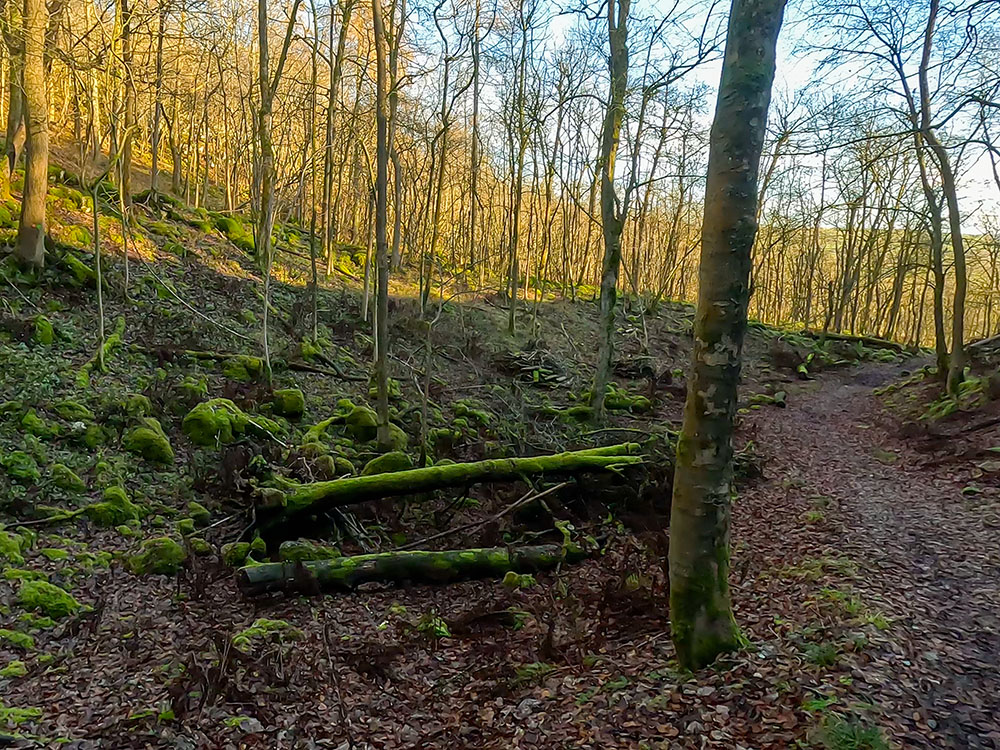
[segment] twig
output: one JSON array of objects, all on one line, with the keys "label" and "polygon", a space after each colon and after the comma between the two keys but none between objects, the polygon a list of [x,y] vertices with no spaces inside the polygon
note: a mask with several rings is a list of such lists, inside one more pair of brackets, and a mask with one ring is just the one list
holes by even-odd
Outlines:
[{"label": "twig", "polygon": [[496,514],[484,520],[469,523],[439,533],[415,542],[395,548],[395,551],[402,551],[419,547],[431,542],[460,532],[477,528],[498,520],[518,508],[530,502],[539,500],[568,485],[570,482],[562,482],[537,494],[533,489],[511,504]]}]

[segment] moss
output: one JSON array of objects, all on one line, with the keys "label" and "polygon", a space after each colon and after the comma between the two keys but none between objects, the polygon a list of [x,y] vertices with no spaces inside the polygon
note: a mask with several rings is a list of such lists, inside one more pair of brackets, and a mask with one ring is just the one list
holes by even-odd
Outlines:
[{"label": "moss", "polygon": [[148,416],[152,414],[153,410],[152,405],[148,397],[141,394],[129,394],[122,405],[125,414],[130,417],[137,418]]},{"label": "moss", "polygon": [[240,355],[226,360],[223,366],[223,373],[229,378],[243,382],[250,382],[260,376],[263,371],[263,362],[260,358],[244,355]]},{"label": "moss", "polygon": [[51,346],[54,342],[55,335],[53,326],[50,320],[43,315],[37,315],[34,319],[34,337],[35,341],[44,346]]},{"label": "moss", "polygon": [[581,422],[589,421],[593,419],[594,415],[594,411],[590,406],[584,405],[578,405],[564,409],[561,413],[566,420]]},{"label": "moss", "polygon": [[305,442],[299,447],[298,451],[303,457],[310,458],[315,458],[323,455],[329,453],[329,448],[322,443],[314,440],[314,441]]},{"label": "moss", "polygon": [[187,554],[184,548],[175,540],[166,536],[149,539],[143,542],[138,553],[129,557],[127,564],[130,571],[138,575],[152,574],[173,575],[177,573],[181,565],[187,558]]},{"label": "moss", "polygon": [[408,445],[409,437],[397,424],[389,423],[389,437],[388,448],[392,451],[402,451]]},{"label": "moss", "polygon": [[28,581],[22,583],[19,589],[18,596],[20,602],[26,609],[42,613],[47,616],[55,619],[59,619],[75,613],[81,609],[82,605],[68,592],[56,585],[43,581]]},{"label": "moss", "polygon": [[273,620],[265,618],[258,618],[252,625],[233,636],[232,643],[235,648],[244,653],[248,653],[253,650],[254,646],[264,641],[275,641],[282,643],[288,640],[295,640],[303,637],[303,633],[283,620]]},{"label": "moss", "polygon": [[187,248],[181,243],[174,241],[169,241],[164,243],[162,249],[166,252],[181,258],[187,257]]},{"label": "moss", "polygon": [[14,451],[3,456],[0,461],[7,475],[12,479],[25,484],[38,482],[41,475],[37,464],[33,457],[23,451]]},{"label": "moss", "polygon": [[53,409],[59,417],[68,421],[81,421],[85,422],[93,420],[95,416],[92,410],[76,401],[72,400],[63,400],[54,405]]},{"label": "moss", "polygon": [[103,501],[92,504],[84,510],[85,515],[100,526],[113,527],[134,520],[139,520],[142,516],[142,509],[130,500],[122,486],[111,486],[104,491]]},{"label": "moss", "polygon": [[488,425],[493,419],[492,415],[487,412],[481,403],[473,399],[462,399],[455,403],[453,409],[456,416],[465,418],[484,426]]},{"label": "moss", "polygon": [[123,438],[122,446],[126,451],[140,456],[147,460],[157,463],[170,464],[174,462],[174,452],[158,420],[151,417],[141,419],[141,424],[129,430]]},{"label": "moss", "polygon": [[207,541],[200,537],[192,537],[187,540],[188,546],[195,555],[202,556],[206,556],[211,554],[213,550],[212,546]]},{"label": "moss", "polygon": [[297,388],[289,388],[287,389],[279,389],[274,392],[272,403],[272,409],[275,414],[292,418],[300,418],[304,412],[305,408],[305,399],[302,391]]},{"label": "moss", "polygon": [[258,535],[250,542],[250,553],[252,556],[255,552],[258,556],[262,557],[266,555],[267,549],[266,543],[263,538]]},{"label": "moss", "polygon": [[221,555],[223,563],[231,567],[238,567],[243,565],[250,553],[250,544],[247,542],[234,542],[223,545],[221,549]]},{"label": "moss", "polygon": [[82,446],[92,449],[104,444],[106,437],[104,429],[99,425],[95,423],[85,424],[82,429],[71,431],[70,436],[73,441]]},{"label": "moss", "polygon": [[334,547],[320,544],[307,540],[300,539],[294,541],[290,540],[282,543],[279,548],[279,558],[286,562],[332,559],[338,558],[342,556],[340,551]]},{"label": "moss", "polygon": [[207,401],[197,405],[186,415],[182,423],[182,430],[195,443],[201,445],[212,445],[232,442],[236,437],[245,433],[260,435],[273,435],[281,432],[280,425],[272,420],[256,415],[252,418],[240,409],[231,400],[219,398]]},{"label": "moss", "polygon": [[207,526],[211,520],[211,512],[203,505],[196,501],[189,501],[187,504],[187,513],[197,526],[202,527]]},{"label": "moss", "polygon": [[89,229],[81,225],[73,225],[68,231],[65,236],[66,243],[73,246],[81,248],[88,248],[93,245],[93,237]]},{"label": "moss", "polygon": [[21,553],[24,540],[19,536],[0,528],[0,559],[15,565],[20,565],[24,563],[24,559]]},{"label": "moss", "polygon": [[57,436],[59,431],[57,426],[51,424],[43,418],[38,415],[34,409],[29,409],[22,418],[21,425],[27,432],[43,439],[47,439]]},{"label": "moss", "polygon": [[87,487],[84,481],[74,472],[68,467],[61,463],[56,463],[51,466],[50,471],[52,480],[56,487],[65,491],[75,493],[79,493],[85,491]]},{"label": "moss", "polygon": [[353,464],[345,458],[328,454],[316,457],[312,463],[315,474],[321,479],[327,480],[353,474],[354,470]]},{"label": "moss", "polygon": [[37,551],[47,559],[54,562],[59,562],[64,561],[70,558],[71,554],[68,550],[60,548],[44,548]]},{"label": "moss", "polygon": [[345,418],[344,420],[350,434],[358,440],[369,441],[376,437],[378,423],[376,414],[372,409],[362,406],[355,406]]},{"label": "moss", "polygon": [[30,570],[19,568],[8,568],[3,571],[3,579],[12,581],[47,580],[48,576],[44,572],[37,570]]},{"label": "moss", "polygon": [[181,391],[190,399],[194,400],[204,397],[208,392],[208,382],[206,377],[202,375],[186,375],[180,386]]},{"label": "moss", "polygon": [[7,644],[25,651],[29,651],[35,649],[35,639],[29,634],[18,631],[7,629],[0,629],[0,644]]},{"label": "moss", "polygon": [[33,707],[27,708],[21,708],[7,707],[0,701],[0,726],[14,725],[15,726],[28,722],[36,721],[42,718],[43,712],[38,708]]},{"label": "moss", "polygon": [[14,678],[26,676],[28,670],[23,661],[19,660],[13,660],[0,670],[0,678]]},{"label": "moss", "polygon": [[245,309],[240,311],[239,316],[242,323],[249,326],[254,326],[258,324],[258,320],[256,314],[251,310]]},{"label": "moss", "polygon": [[392,451],[369,461],[361,471],[361,475],[365,476],[406,470],[414,467],[411,458],[406,453],[399,451]]},{"label": "moss", "polygon": [[[400,382],[393,378],[387,378],[387,384],[388,396],[390,400],[396,400],[402,398],[402,392]],[[374,399],[378,396],[376,385],[372,385],[369,389],[368,394],[369,398]]]},{"label": "moss", "polygon": [[184,536],[185,536],[195,533],[195,524],[193,519],[189,518],[183,518],[178,521],[175,526],[177,532]]},{"label": "moss", "polygon": [[152,234],[171,239],[175,239],[179,237],[180,233],[178,229],[172,225],[161,221],[152,221],[145,224],[147,230]]}]

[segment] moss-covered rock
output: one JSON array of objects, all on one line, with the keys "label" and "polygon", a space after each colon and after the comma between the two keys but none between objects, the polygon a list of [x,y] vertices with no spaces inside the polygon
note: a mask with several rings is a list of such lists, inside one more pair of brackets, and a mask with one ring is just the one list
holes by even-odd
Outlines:
[{"label": "moss-covered rock", "polygon": [[223,563],[230,567],[239,567],[243,565],[250,553],[250,543],[246,542],[231,542],[223,545],[221,549],[221,556]]},{"label": "moss-covered rock", "polygon": [[24,430],[29,433],[43,439],[48,439],[57,436],[59,432],[58,427],[39,416],[34,409],[29,409],[22,418],[21,425]]},{"label": "moss-covered rock", "polygon": [[183,546],[171,537],[164,536],[150,539],[143,542],[138,553],[128,558],[128,569],[137,575],[152,574],[173,575],[177,573],[181,565],[187,558],[187,553]]},{"label": "moss-covered rock", "polygon": [[187,504],[187,513],[197,526],[202,527],[207,526],[211,520],[211,512],[203,505],[196,501],[189,501]]},{"label": "moss-covered rock", "polygon": [[124,401],[122,405],[123,410],[126,415],[133,418],[139,418],[149,416],[154,412],[149,398],[142,394],[129,394]]},{"label": "moss-covered rock", "polygon": [[65,491],[75,493],[80,493],[87,489],[86,483],[73,470],[61,463],[56,463],[51,466],[50,471],[52,480],[56,487]]},{"label": "moss-covered rock", "polygon": [[0,629],[0,645],[15,647],[25,651],[30,651],[35,649],[35,639],[29,634],[14,630],[6,629]]},{"label": "moss-covered rock", "polygon": [[38,465],[33,457],[24,451],[14,451],[2,456],[0,461],[7,475],[12,479],[23,484],[37,483],[41,477]]},{"label": "moss-covered rock", "polygon": [[407,470],[413,468],[413,464],[411,458],[405,453],[401,451],[392,451],[381,456],[374,458],[365,465],[361,472],[363,476]]},{"label": "moss-covered rock", "polygon": [[249,356],[242,355],[226,359],[223,368],[223,373],[229,378],[243,382],[249,382],[254,380],[262,374],[263,370],[263,362],[260,358]]},{"label": "moss-covered rock", "polygon": [[275,414],[288,417],[294,419],[300,418],[303,414],[305,410],[305,400],[303,392],[297,388],[288,388],[274,391],[272,403],[272,409]]},{"label": "moss-covered rock", "polygon": [[[390,400],[396,400],[402,397],[402,392],[400,382],[393,378],[387,378],[387,384],[388,396]],[[368,393],[369,398],[376,399],[378,395],[377,390],[377,385],[374,384],[370,386]]]},{"label": "moss-covered rock", "polygon": [[453,409],[456,417],[464,418],[484,426],[488,425],[493,420],[492,416],[484,407],[480,402],[473,399],[463,399],[455,402]]},{"label": "moss-covered rock", "polygon": [[75,613],[83,607],[70,593],[59,587],[46,581],[24,581],[19,588],[18,597],[21,604],[25,609],[43,613],[45,615],[54,619],[60,619]]},{"label": "moss-covered rock", "polygon": [[303,457],[310,458],[315,458],[326,454],[329,452],[329,448],[321,442],[315,441],[309,441],[301,445],[298,450]]},{"label": "moss-covered rock", "polygon": [[50,320],[45,315],[37,315],[34,319],[34,340],[38,343],[44,346],[50,346],[54,343],[55,335],[54,329]]},{"label": "moss-covered rock", "polygon": [[162,464],[171,464],[174,460],[174,452],[171,445],[158,420],[151,417],[145,417],[140,420],[140,424],[130,429],[125,435],[122,442],[122,446],[126,451],[140,456],[150,461]]},{"label": "moss-covered rock", "polygon": [[211,554],[213,550],[211,544],[201,537],[194,536],[187,539],[187,544],[193,554],[200,556],[206,556]]},{"label": "moss-covered rock", "polygon": [[350,461],[342,456],[325,454],[317,457],[312,462],[314,471],[319,479],[329,480],[353,474],[354,472],[354,466]]},{"label": "moss-covered rock", "polygon": [[211,446],[220,443],[229,443],[242,434],[255,434],[260,436],[275,435],[282,431],[278,422],[256,415],[252,417],[241,410],[231,400],[219,398],[210,400],[197,405],[183,418],[182,430],[195,444]]},{"label": "moss-covered rock", "polygon": [[96,273],[93,268],[83,262],[75,255],[71,253],[67,253],[61,260],[61,264],[69,273],[77,286],[96,286]]},{"label": "moss-covered rock", "polygon": [[368,441],[374,439],[377,433],[378,420],[375,411],[367,407],[361,406],[355,406],[345,418],[344,421],[350,434],[357,439],[363,441]]},{"label": "moss-covered rock", "polygon": [[110,486],[103,492],[103,501],[91,504],[84,509],[84,514],[99,526],[114,527],[130,521],[141,519],[143,513],[141,507],[132,502],[123,488],[119,486]]},{"label": "moss-covered rock", "polygon": [[52,408],[59,417],[68,421],[76,421],[87,422],[96,418],[92,410],[86,406],[74,400],[64,400],[55,404]]},{"label": "moss-covered rock", "polygon": [[0,527],[0,561],[4,561],[14,565],[20,565],[24,563],[24,559],[22,553],[23,540],[20,536],[4,530]]},{"label": "moss-covered rock", "polygon": [[175,527],[177,532],[183,536],[186,536],[194,533],[196,529],[194,520],[190,518],[184,518],[177,521]]},{"label": "moss-covered rock", "polygon": [[342,557],[340,550],[331,546],[324,545],[303,539],[284,541],[279,548],[279,559],[287,562],[331,559]]}]

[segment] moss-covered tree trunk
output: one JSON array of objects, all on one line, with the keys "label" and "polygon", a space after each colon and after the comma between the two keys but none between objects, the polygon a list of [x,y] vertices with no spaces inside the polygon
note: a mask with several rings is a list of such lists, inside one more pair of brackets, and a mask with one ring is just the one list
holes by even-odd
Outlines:
[{"label": "moss-covered tree trunk", "polygon": [[257,518],[263,529],[279,526],[294,519],[320,513],[334,508],[387,497],[406,495],[485,481],[507,481],[529,476],[592,471],[614,471],[625,466],[642,463],[642,457],[637,455],[640,445],[626,444],[545,456],[497,459],[453,464],[289,486],[285,491],[264,492],[257,508]]},{"label": "moss-covered tree trunk", "polygon": [[398,551],[305,562],[273,563],[243,567],[237,573],[237,582],[243,594],[254,595],[274,591],[297,591],[308,594],[353,590],[362,584],[374,582],[395,583],[447,583],[478,578],[500,577],[509,572],[530,573],[553,569],[562,563],[578,562],[588,555],[578,547],[549,544],[514,548],[502,547],[439,551]]},{"label": "moss-covered tree trunk", "polygon": [[605,397],[613,366],[615,321],[618,281],[622,256],[621,241],[626,215],[620,208],[614,185],[615,162],[624,112],[628,78],[628,54],[627,43],[630,0],[608,0],[608,12],[610,94],[601,134],[600,177],[600,199],[604,252],[602,263],[600,298],[599,344],[598,359],[592,391],[591,405],[597,420],[603,419]]},{"label": "moss-covered tree trunk", "polygon": [[40,268],[44,265],[45,216],[47,191],[49,138],[48,129],[48,107],[44,56],[45,36],[48,19],[48,12],[45,0],[24,0],[24,54],[23,89],[26,129],[26,160],[22,208],[19,221],[17,255],[21,262],[29,266]]},{"label": "moss-covered tree trunk", "polygon": [[728,582],[733,450],[731,440],[747,315],[752,247],[756,233],[757,179],[775,66],[775,46],[786,0],[733,0],[715,117],[711,132],[702,238],[698,305],[694,328],[694,349],[682,430],[679,437],[672,503],[669,559],[672,635],[681,665],[695,670],[738,645],[739,634],[732,612]]}]

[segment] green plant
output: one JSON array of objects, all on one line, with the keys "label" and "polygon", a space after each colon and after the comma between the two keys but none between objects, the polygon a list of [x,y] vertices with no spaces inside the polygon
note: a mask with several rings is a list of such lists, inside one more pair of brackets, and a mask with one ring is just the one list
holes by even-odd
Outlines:
[{"label": "green plant", "polygon": [[805,645],[802,650],[806,660],[815,665],[821,667],[830,667],[835,665],[839,659],[839,650],[836,645],[828,641],[824,641],[819,643],[810,643]]},{"label": "green plant", "polygon": [[815,733],[815,740],[819,745],[827,750],[888,750],[889,746],[879,728],[862,720],[855,718],[846,718],[837,714],[832,714],[825,718],[821,725]]}]

